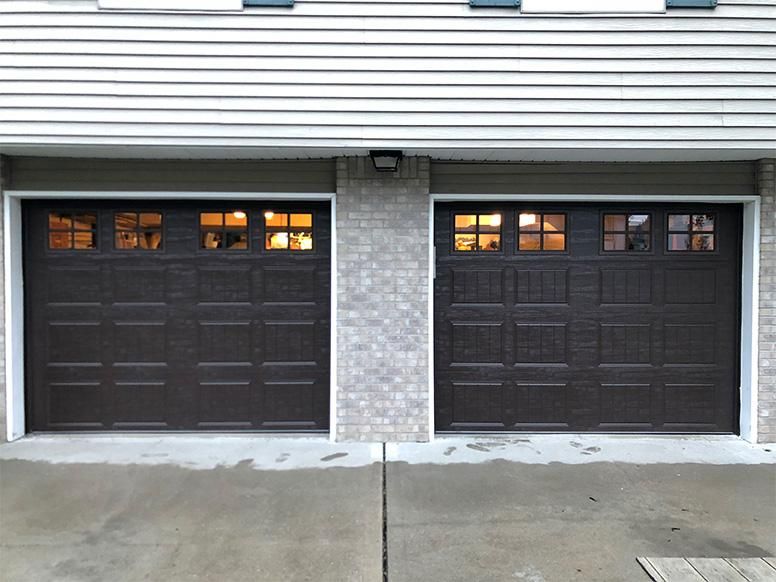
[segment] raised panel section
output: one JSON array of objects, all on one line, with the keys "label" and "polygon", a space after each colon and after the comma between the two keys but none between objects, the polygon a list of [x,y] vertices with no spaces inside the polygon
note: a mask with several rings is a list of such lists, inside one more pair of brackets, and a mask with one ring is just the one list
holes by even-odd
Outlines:
[{"label": "raised panel section", "polygon": [[515,303],[542,304],[564,304],[568,302],[568,270],[541,270],[535,269],[525,270],[517,269],[515,273]]},{"label": "raised panel section", "polygon": [[518,383],[517,388],[518,403],[517,410],[518,424],[553,425],[560,427],[568,426],[567,384],[531,383]]},{"label": "raised panel section", "polygon": [[164,322],[116,322],[113,327],[114,345],[114,362],[118,364],[165,364],[167,357],[167,349],[166,326]]},{"label": "raised panel section", "polygon": [[262,424],[270,426],[274,424],[313,425],[315,416],[315,395],[316,387],[313,381],[295,381],[293,382],[265,382],[262,415],[264,420]]},{"label": "raised panel section", "polygon": [[166,270],[162,267],[155,268],[151,267],[115,267],[112,272],[113,290],[113,300],[117,303],[166,303]]},{"label": "raised panel section", "polygon": [[102,340],[101,327],[99,322],[51,322],[48,326],[48,342],[49,356],[48,361],[53,364],[100,365]]},{"label": "raised panel section", "polygon": [[102,426],[101,418],[102,414],[102,390],[99,382],[71,382],[67,383],[49,383],[49,417],[51,425],[74,425],[84,427],[98,427]]},{"label": "raised panel section", "polygon": [[265,361],[271,363],[304,363],[315,364],[315,322],[309,321],[295,321],[291,322],[266,322],[264,326],[265,354]]},{"label": "raised panel section", "polygon": [[716,328],[715,324],[666,324],[664,328],[665,344],[665,363],[670,364],[683,364],[688,365],[713,364],[715,355]]},{"label": "raised panel section", "polygon": [[264,267],[263,272],[263,282],[264,294],[263,299],[265,303],[313,303],[315,299],[315,269],[311,267]]},{"label": "raised panel section", "polygon": [[246,303],[250,301],[251,295],[251,280],[249,268],[231,267],[202,267],[197,269],[198,287],[198,302],[203,303]]},{"label": "raised panel section", "polygon": [[602,269],[601,274],[601,304],[650,304],[652,299],[651,289],[652,285],[651,271],[647,269]]},{"label": "raised panel section", "polygon": [[600,420],[601,426],[626,424],[651,426],[652,410],[652,389],[650,384],[602,384],[600,388]]},{"label": "raised panel section", "polygon": [[252,413],[250,382],[246,381],[235,381],[231,382],[203,382],[199,384],[198,403],[198,426],[207,426],[250,425]]},{"label": "raised panel section", "polygon": [[711,304],[716,303],[716,275],[714,270],[708,269],[666,269],[665,274],[665,303],[670,304]]},{"label": "raised panel section", "polygon": [[714,424],[715,418],[715,386],[711,384],[666,384],[664,401],[665,405],[664,417],[666,424]]},{"label": "raised panel section", "polygon": [[452,323],[452,364],[503,364],[502,347],[502,323],[465,323]]},{"label": "raised panel section", "polygon": [[164,382],[116,382],[113,393],[114,427],[129,427],[144,425],[165,426],[167,417],[167,390]]},{"label": "raised panel section", "polygon": [[83,268],[55,267],[48,270],[48,302],[66,304],[99,304],[101,300],[100,267]]},{"label": "raised panel section", "polygon": [[452,304],[503,304],[503,283],[504,277],[503,270],[476,270],[452,269]]},{"label": "raised panel section", "polygon": [[198,338],[199,344],[199,362],[206,363],[251,364],[251,324],[247,321],[231,321],[229,322],[200,322]]},{"label": "raised panel section", "polygon": [[567,362],[567,341],[566,324],[533,324],[517,323],[515,327],[515,362],[519,364],[562,364]]},{"label": "raised panel section", "polygon": [[651,327],[647,324],[601,324],[600,331],[600,362],[604,365],[649,365],[651,361]]},{"label": "raised panel section", "polygon": [[452,382],[453,395],[452,418],[452,423],[469,424],[497,424],[504,425],[505,404],[504,399],[504,389],[502,383],[471,382]]}]

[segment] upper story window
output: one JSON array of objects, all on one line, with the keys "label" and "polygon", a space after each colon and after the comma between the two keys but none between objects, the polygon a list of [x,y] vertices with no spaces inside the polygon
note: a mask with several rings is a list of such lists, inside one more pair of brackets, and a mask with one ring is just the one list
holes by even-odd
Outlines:
[{"label": "upper story window", "polygon": [[651,218],[649,214],[641,213],[628,214],[624,213],[612,214],[606,213],[603,217],[603,250],[609,252],[623,251],[628,252],[647,252],[651,250]]},{"label": "upper story window", "polygon": [[501,250],[502,213],[490,213],[486,214],[454,214],[454,251],[459,252],[495,252]]},{"label": "upper story window", "polygon": [[714,213],[691,214],[668,214],[667,227],[667,251],[672,252],[710,252],[716,250],[716,217]]},{"label": "upper story window", "polygon": [[248,250],[248,217],[246,212],[242,210],[234,210],[222,212],[200,212],[200,248],[210,250],[220,249],[229,250]]},{"label": "upper story window", "polygon": [[97,248],[97,212],[50,212],[48,220],[48,248],[54,250],[92,250]]},{"label": "upper story window", "polygon": [[543,213],[521,212],[518,216],[518,251],[538,251],[561,252],[566,250],[567,216],[563,213]]}]

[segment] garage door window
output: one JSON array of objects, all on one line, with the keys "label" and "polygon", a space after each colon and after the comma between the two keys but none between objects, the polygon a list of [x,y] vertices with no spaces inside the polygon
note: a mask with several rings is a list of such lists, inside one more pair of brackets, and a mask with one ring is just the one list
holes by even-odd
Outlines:
[{"label": "garage door window", "polygon": [[490,213],[486,214],[454,214],[454,251],[459,252],[496,252],[501,250],[501,237],[502,217],[501,213]]},{"label": "garage door window", "polygon": [[607,252],[649,252],[651,248],[651,216],[645,213],[633,214],[603,214],[603,250]]},{"label": "garage door window", "polygon": [[566,238],[567,224],[566,215],[562,213],[541,213],[521,212],[518,219],[518,251],[534,251],[561,252],[566,250]]},{"label": "garage door window", "polygon": [[80,213],[58,212],[50,212],[48,223],[48,248],[52,250],[92,250],[97,248],[97,213],[86,212]]},{"label": "garage door window", "polygon": [[151,212],[116,212],[114,216],[114,236],[116,250],[131,250],[135,249],[148,250],[160,250],[162,246],[162,224],[163,218],[161,213]]},{"label": "garage door window", "polygon": [[200,232],[201,248],[209,250],[248,250],[248,221],[247,212],[240,210],[234,210],[225,212],[206,212],[200,213]]},{"label": "garage door window", "polygon": [[669,252],[711,252],[716,250],[716,216],[710,212],[701,214],[668,214],[668,233],[667,248]]},{"label": "garage door window", "polygon": [[313,231],[313,213],[282,213],[267,209],[264,213],[265,227],[265,250],[272,251],[312,251],[314,246]]}]

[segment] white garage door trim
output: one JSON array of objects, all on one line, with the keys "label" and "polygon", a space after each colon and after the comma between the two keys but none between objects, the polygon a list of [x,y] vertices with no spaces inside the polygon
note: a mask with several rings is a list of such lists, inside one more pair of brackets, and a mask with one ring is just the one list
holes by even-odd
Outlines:
[{"label": "white garage door trim", "polygon": [[563,194],[553,195],[457,194],[436,193],[430,195],[429,225],[428,329],[429,419],[429,439],[433,440],[435,436],[434,415],[435,406],[434,399],[434,281],[436,262],[434,251],[434,206],[436,202],[519,201],[542,202],[617,202],[626,203],[651,202],[664,203],[679,202],[713,204],[739,203],[743,205],[743,227],[741,299],[740,409],[739,418],[741,438],[753,443],[757,442],[758,360],[759,326],[759,281],[760,221],[761,205],[759,196],[744,196],[734,195],[726,196],[650,195],[628,196],[606,195],[573,195]]},{"label": "white garage door trim", "polygon": [[5,365],[7,440],[12,441],[20,438],[26,434],[25,401],[24,346],[24,293],[22,251],[23,245],[22,222],[22,200],[27,199],[117,199],[200,200],[258,200],[331,201],[331,235],[332,239],[331,260],[330,413],[329,440],[334,441],[336,433],[336,380],[337,376],[336,343],[337,258],[336,243],[336,193],[242,192],[95,191],[91,192],[65,191],[5,190],[4,195],[4,253],[5,275],[4,279],[6,336]]}]

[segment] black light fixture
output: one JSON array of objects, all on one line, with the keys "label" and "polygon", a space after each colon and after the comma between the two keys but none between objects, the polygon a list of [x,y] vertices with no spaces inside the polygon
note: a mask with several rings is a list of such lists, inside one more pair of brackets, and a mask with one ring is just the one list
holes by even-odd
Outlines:
[{"label": "black light fixture", "polygon": [[403,154],[401,150],[370,150],[369,154],[374,165],[376,171],[381,172],[395,172],[398,170]]}]

